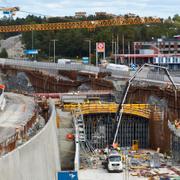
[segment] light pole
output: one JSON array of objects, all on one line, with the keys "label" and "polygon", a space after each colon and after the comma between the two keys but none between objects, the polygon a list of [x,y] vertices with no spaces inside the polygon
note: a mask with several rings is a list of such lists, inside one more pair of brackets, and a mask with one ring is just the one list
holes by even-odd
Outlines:
[{"label": "light pole", "polygon": [[88,39],[84,41],[88,42],[89,48],[89,64],[91,64],[91,40]]},{"label": "light pole", "polygon": [[55,62],[55,54],[56,52],[55,50],[56,46],[55,48],[56,42],[57,41],[59,40],[54,39],[52,40],[50,40],[54,42],[54,64]]},{"label": "light pole", "polygon": [[51,40],[49,43],[49,61],[50,63],[50,59],[51,51],[50,53],[51,47]]},{"label": "light pole", "polygon": [[114,54],[114,55],[115,62],[113,63],[117,64],[117,45],[118,45],[117,41],[112,41],[112,54]]}]

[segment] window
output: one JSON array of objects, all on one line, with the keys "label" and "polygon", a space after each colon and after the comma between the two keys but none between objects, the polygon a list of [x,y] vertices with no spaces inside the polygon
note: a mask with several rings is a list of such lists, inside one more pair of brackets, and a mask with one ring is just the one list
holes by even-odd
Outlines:
[{"label": "window", "polygon": [[117,162],[121,161],[121,157],[119,156],[111,156],[110,158],[109,156],[109,161],[112,162]]}]

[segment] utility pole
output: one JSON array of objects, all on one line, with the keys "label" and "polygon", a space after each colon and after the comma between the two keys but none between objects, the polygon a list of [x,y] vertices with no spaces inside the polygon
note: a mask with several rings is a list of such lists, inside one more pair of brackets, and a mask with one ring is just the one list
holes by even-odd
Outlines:
[{"label": "utility pole", "polygon": [[114,37],[112,33],[112,56],[114,53]]},{"label": "utility pole", "polygon": [[124,45],[125,47],[124,35],[123,33],[122,38],[122,54],[126,53],[125,52],[124,47],[125,49]]},{"label": "utility pole", "polygon": [[133,46],[134,58],[134,64],[136,64],[136,59],[135,55],[136,53],[135,42],[133,42]]},{"label": "utility pole", "polygon": [[34,31],[32,29],[32,49],[34,49]]},{"label": "utility pole", "polygon": [[[34,31],[32,29],[32,51],[34,48]],[[32,53],[32,57],[33,59],[33,55]]]},{"label": "utility pole", "polygon": [[50,58],[51,52],[50,54],[51,46],[51,42],[49,42],[49,60],[50,62]]},{"label": "utility pole", "polygon": [[89,42],[89,64],[91,64],[91,40],[87,41]]},{"label": "utility pole", "polygon": [[128,60],[128,64],[131,64],[130,51],[130,42],[128,40],[128,56],[129,54]]},{"label": "utility pole", "polygon": [[89,64],[91,64],[91,40],[89,39],[85,39],[86,42],[88,42],[89,48]]},{"label": "utility pole", "polygon": [[115,49],[114,47],[115,51],[115,64],[117,64],[117,42],[115,40],[114,44],[115,42]]},{"label": "utility pole", "polygon": [[55,39],[52,39],[54,40],[50,40],[54,42],[54,64],[55,62],[55,58],[56,48],[55,50],[56,46],[56,41],[59,41]]},{"label": "utility pole", "polygon": [[119,35],[117,35],[117,48],[116,53],[119,54]]}]

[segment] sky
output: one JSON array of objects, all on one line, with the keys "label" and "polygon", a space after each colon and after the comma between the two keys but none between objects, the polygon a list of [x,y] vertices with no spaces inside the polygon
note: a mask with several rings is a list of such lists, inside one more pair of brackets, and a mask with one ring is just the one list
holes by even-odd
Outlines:
[{"label": "sky", "polygon": [[[20,7],[20,10],[23,11],[34,13],[35,16],[40,14],[48,16],[73,16],[76,12],[80,11],[87,12],[87,14],[95,14],[95,12],[105,12],[114,14],[121,15],[129,13],[133,13],[142,16],[153,16],[165,18],[169,16],[173,17],[176,14],[180,14],[180,0],[28,0],[30,1],[22,0],[18,0],[14,1],[10,0],[0,0],[0,7],[12,7],[16,6]],[[21,17],[28,15],[27,13],[17,12],[16,16]],[[0,16],[2,18],[2,13],[1,11]]]}]

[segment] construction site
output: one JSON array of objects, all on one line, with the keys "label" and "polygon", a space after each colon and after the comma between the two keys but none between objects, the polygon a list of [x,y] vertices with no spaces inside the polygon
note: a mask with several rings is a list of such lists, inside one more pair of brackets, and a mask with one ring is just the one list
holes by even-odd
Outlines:
[{"label": "construction site", "polygon": [[[138,179],[157,179],[166,180],[172,179],[176,180],[180,179],[180,85],[180,80],[179,76],[173,73],[169,72],[168,68],[150,63],[145,63],[140,66],[134,71],[129,71],[122,70],[123,66],[117,64],[117,68],[108,69],[101,65],[97,65],[77,63],[65,63],[26,61],[16,59],[4,58],[0,58],[0,78],[1,82],[0,109],[0,179],[7,180],[39,180],[43,179],[64,180],[76,179],[83,180],[92,180],[96,178],[100,180],[105,180],[110,178],[114,180],[121,179],[125,180]],[[22,25],[0,26],[0,33],[35,31],[79,29],[88,29],[92,30],[100,27],[158,23],[162,23],[159,18],[148,17],[142,18],[136,16],[126,17],[121,16],[113,19],[103,20],[41,24]],[[13,10],[18,11],[17,7]]]}]

